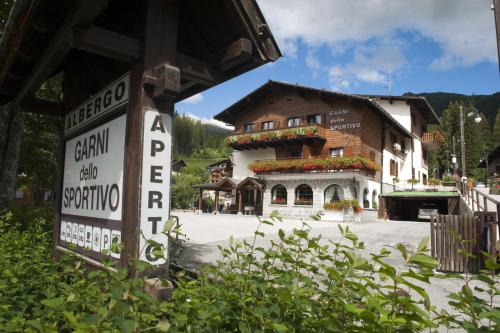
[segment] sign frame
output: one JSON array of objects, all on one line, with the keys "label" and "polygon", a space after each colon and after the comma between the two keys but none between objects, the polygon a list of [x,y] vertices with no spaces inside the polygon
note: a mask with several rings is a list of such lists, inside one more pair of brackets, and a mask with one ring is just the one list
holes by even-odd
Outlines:
[{"label": "sign frame", "polygon": [[[57,208],[55,216],[54,233],[60,237],[54,237],[56,251],[73,253],[80,257],[88,263],[94,266],[101,266],[101,261],[105,259],[111,259],[117,266],[122,256],[118,253],[113,253],[110,246],[108,255],[101,253],[101,247],[93,247],[89,249],[85,238],[83,247],[79,244],[77,235],[76,242],[68,241],[68,237],[63,241],[61,226],[70,224],[77,225],[79,229],[82,225],[86,231],[89,227],[92,231],[92,236],[97,230],[100,235],[103,229],[105,234],[109,233],[119,237],[119,241],[123,241],[123,217],[125,213],[124,204],[123,204],[126,192],[124,175],[126,171],[127,134],[129,125],[131,72],[128,71],[107,85],[96,94],[92,96],[67,113],[63,120],[60,132],[59,164],[57,181],[60,194],[57,199]],[[64,187],[64,176],[66,165],[66,149],[68,141],[83,135],[101,126],[112,122],[124,116],[125,125],[123,135],[123,150],[121,189],[121,220],[117,220],[79,215],[63,213],[62,203],[64,199],[63,193]],[[110,88],[119,83],[126,81],[125,101],[123,100],[103,112],[93,119],[86,122],[77,128],[69,132],[66,131],[67,120],[69,115],[79,110],[107,92]]]}]

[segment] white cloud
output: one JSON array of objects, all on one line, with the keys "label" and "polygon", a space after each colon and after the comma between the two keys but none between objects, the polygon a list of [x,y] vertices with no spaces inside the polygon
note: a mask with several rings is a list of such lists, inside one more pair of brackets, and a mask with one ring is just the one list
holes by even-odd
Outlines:
[{"label": "white cloud", "polygon": [[229,130],[234,131],[234,127],[229,125],[226,125],[225,123],[215,119],[211,118],[203,118],[195,115],[189,112],[183,114],[191,118],[196,120],[200,120],[203,124],[208,124],[216,126]]},{"label": "white cloud", "polygon": [[192,104],[197,104],[203,101],[204,99],[203,95],[200,93],[198,93],[182,101],[181,102],[181,103]]},{"label": "white cloud", "polygon": [[[346,50],[373,40],[385,41],[374,47],[385,46],[387,50],[367,52],[356,50],[351,66],[362,68],[359,76],[376,81],[382,79],[383,72],[398,70],[408,62],[404,59],[403,46],[396,44],[394,53],[388,51],[388,42],[396,32],[416,32],[424,38],[428,38],[438,44],[442,53],[429,65],[432,69],[443,70],[458,66],[470,66],[483,61],[497,62],[493,14],[490,8],[491,0],[399,0],[395,1],[385,0],[316,0],[312,1],[296,0],[257,0],[283,52],[292,58],[297,57],[297,45],[300,41],[313,50],[325,44],[331,51],[332,55],[342,54]],[[378,67],[384,54],[394,58],[398,64],[395,69]],[[309,67],[314,71],[319,71],[313,67],[322,67],[309,52],[306,59]],[[357,52],[359,57],[366,59],[355,59]],[[371,61],[374,66],[368,66]]]}]

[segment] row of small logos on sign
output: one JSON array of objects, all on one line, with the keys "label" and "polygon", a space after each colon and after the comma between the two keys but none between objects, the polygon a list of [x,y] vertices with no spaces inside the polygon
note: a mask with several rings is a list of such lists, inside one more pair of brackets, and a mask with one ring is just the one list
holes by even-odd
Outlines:
[{"label": "row of small logos on sign", "polygon": [[99,253],[103,251],[108,250],[112,258],[120,258],[120,253],[111,251],[111,245],[114,243],[119,244],[121,241],[121,231],[103,228],[66,221],[61,221],[60,235],[60,239],[65,242],[74,244],[84,249]]}]

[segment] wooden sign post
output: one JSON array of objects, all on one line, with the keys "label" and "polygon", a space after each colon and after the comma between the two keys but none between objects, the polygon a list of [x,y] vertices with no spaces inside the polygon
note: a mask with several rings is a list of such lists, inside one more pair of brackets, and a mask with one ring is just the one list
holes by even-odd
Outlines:
[{"label": "wooden sign post", "polygon": [[[280,57],[280,52],[255,0],[215,0],[203,2],[195,0],[167,0],[123,1],[89,0],[72,2],[39,0],[34,7],[27,1],[16,2],[0,45],[0,103],[13,102],[27,112],[44,113],[60,117],[61,124],[54,220],[54,240],[56,253],[75,253],[92,266],[102,267],[103,259],[111,259],[114,268],[129,267],[137,260],[146,261],[159,268],[154,272],[164,273],[169,254],[158,256],[157,243],[168,249],[168,239],[162,232],[170,214],[170,196],[173,120],[175,103]],[[59,73],[63,74],[62,103],[50,102],[36,97],[36,91],[46,80]],[[123,244],[123,252],[113,251],[113,243]]]}]

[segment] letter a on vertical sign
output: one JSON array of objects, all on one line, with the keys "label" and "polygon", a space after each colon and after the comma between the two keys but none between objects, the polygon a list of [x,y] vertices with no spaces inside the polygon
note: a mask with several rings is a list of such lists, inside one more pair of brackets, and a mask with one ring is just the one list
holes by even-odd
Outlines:
[{"label": "letter a on vertical sign", "polygon": [[166,259],[168,244],[168,237],[161,233],[165,224],[169,217],[170,191],[171,136],[172,122],[172,118],[169,114],[161,113],[157,110],[145,110],[144,121],[143,150],[142,168],[141,211],[140,228],[143,235],[140,239],[140,259],[155,265],[162,265],[167,261],[163,258],[157,258],[158,249],[152,244],[148,244],[147,240],[152,240],[163,245],[165,250],[164,255]]}]

